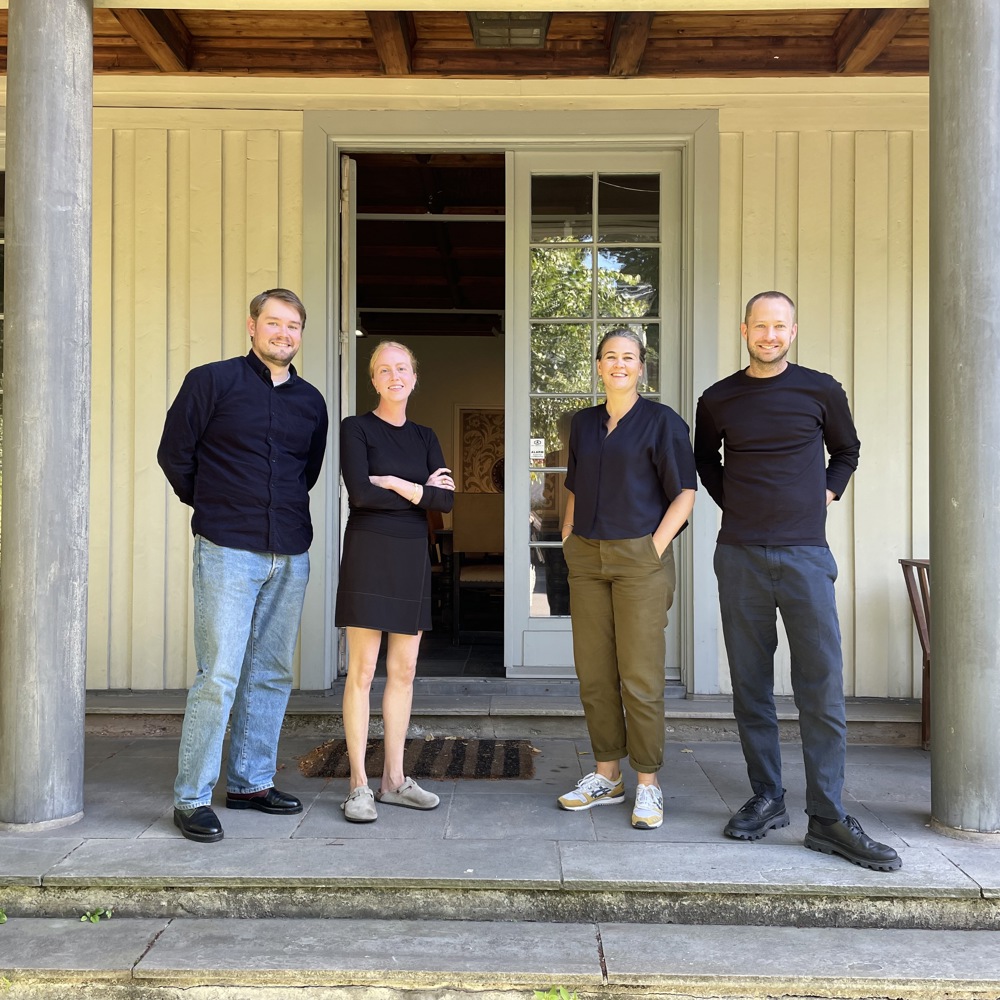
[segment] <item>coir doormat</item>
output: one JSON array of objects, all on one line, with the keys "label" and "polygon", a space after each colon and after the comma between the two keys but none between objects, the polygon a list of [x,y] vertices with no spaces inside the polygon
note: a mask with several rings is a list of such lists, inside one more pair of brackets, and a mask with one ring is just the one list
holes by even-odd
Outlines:
[{"label": "coir doormat", "polygon": [[[406,739],[404,751],[404,773],[416,779],[528,779],[534,776],[534,750],[529,741],[484,739],[435,738],[431,739]],[[350,771],[346,739],[333,739],[321,745],[300,758],[299,768],[306,777],[349,777]],[[366,770],[371,775],[381,775],[384,762],[384,742],[379,738],[368,740],[366,755]]]}]

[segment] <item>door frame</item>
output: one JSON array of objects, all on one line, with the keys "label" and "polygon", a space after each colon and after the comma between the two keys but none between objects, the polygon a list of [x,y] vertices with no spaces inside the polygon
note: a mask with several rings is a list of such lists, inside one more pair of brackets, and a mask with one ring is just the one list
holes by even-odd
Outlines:
[{"label": "door frame", "polygon": [[[684,154],[684,259],[691,264],[685,270],[682,352],[681,414],[692,421],[697,392],[717,378],[717,310],[719,207],[719,139],[717,110],[659,111],[622,109],[607,111],[305,111],[303,115],[303,295],[310,311],[310,331],[302,349],[310,379],[320,385],[332,413],[340,413],[339,365],[337,327],[339,319],[340,157],[345,153],[369,151],[393,152],[470,151],[507,153],[507,247],[505,310],[513,317],[513,173],[511,158],[516,151],[618,151],[680,148]],[[312,497],[316,533],[312,549],[313,574],[303,613],[301,648],[301,688],[325,690],[337,673],[337,633],[332,620],[339,561],[339,438],[333,426],[323,476]],[[682,678],[689,693],[719,692],[717,616],[712,559],[718,517],[704,501],[690,528],[689,558],[681,558],[675,614],[681,629]],[[513,369],[514,337],[506,338],[505,408],[515,413]],[[505,641],[505,660],[509,669],[516,654]],[[515,455],[508,420],[506,453]],[[507,508],[504,521],[509,537],[512,512]]]},{"label": "door frame", "polygon": [[[658,324],[660,357],[670,362],[662,364],[656,398],[680,411],[682,387],[691,381],[686,368],[689,358],[680,352],[687,326],[682,315],[689,290],[685,288],[683,151],[673,142],[650,149],[565,146],[556,151],[519,150],[514,153],[515,201],[513,205],[515,238],[515,312],[508,324],[519,361],[512,369],[513,397],[522,403],[508,418],[515,441],[530,439],[531,377],[525,359],[531,357],[530,263],[532,178],[547,175],[657,174],[659,210],[657,241],[660,265],[658,288],[662,305],[656,318],[642,317],[638,322]],[[529,597],[522,585],[513,589],[507,606],[509,613],[505,634],[509,677],[575,678],[570,620],[563,616],[531,616]],[[685,532],[673,546],[679,580],[686,581],[678,589],[678,612],[671,615],[666,637],[666,668],[668,682],[684,681],[688,646],[681,594],[690,589],[686,583],[690,563],[689,540]],[[514,565],[519,552],[528,550],[528,461],[509,463],[506,480],[510,487],[514,531],[507,538],[507,580],[514,581],[525,567]],[[616,320],[589,315],[576,321],[583,325],[612,325]],[[600,245],[595,236],[594,243],[578,244],[599,257]],[[593,405],[580,399],[578,406]]]}]

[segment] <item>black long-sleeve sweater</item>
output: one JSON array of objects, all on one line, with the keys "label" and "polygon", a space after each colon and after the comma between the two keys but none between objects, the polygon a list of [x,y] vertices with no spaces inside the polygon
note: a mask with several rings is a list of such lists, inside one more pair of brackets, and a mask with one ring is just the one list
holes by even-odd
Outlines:
[{"label": "black long-sleeve sweater", "polygon": [[[446,464],[434,430],[409,420],[400,427],[385,422],[370,412],[345,418],[341,425],[341,472],[349,494],[350,508],[348,528],[364,528],[397,537],[420,537],[427,534],[427,509],[451,512],[454,491],[425,484],[428,476]],[[369,480],[370,475],[391,475],[423,485],[423,494],[416,505],[393,491],[374,486]]]},{"label": "black long-sleeve sweater", "polygon": [[718,543],[740,545],[826,545],[826,489],[841,497],[858,463],[860,445],[844,389],[832,376],[790,363],[780,375],[754,379],[741,370],[707,388],[697,404],[694,447],[697,470],[704,486],[724,513]]}]

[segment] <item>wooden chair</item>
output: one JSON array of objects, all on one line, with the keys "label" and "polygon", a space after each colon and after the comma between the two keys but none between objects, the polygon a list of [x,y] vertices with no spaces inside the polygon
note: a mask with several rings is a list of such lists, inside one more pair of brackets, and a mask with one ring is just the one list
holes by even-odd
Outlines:
[{"label": "wooden chair", "polygon": [[928,559],[899,559],[902,569],[912,611],[922,651],[922,696],[921,741],[923,749],[929,749],[930,739],[930,680],[931,658],[930,631],[931,625],[930,564]]},{"label": "wooden chair", "polygon": [[455,493],[452,515],[452,631],[454,644],[459,643],[461,627],[461,593],[470,589],[503,593],[504,581],[503,553],[504,547],[504,495],[497,493]]}]

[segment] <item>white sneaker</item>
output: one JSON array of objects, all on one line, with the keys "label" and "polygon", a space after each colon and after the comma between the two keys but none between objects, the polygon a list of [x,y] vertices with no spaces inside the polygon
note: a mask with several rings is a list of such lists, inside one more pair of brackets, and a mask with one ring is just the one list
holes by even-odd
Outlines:
[{"label": "white sneaker", "polygon": [[663,821],[663,798],[661,789],[656,785],[638,784],[636,792],[635,804],[632,815],[631,824],[635,829],[654,829],[660,827]]},{"label": "white sneaker", "polygon": [[615,783],[593,771],[581,779],[573,790],[558,798],[558,805],[563,809],[577,811],[589,809],[596,805],[620,803],[624,801],[624,785],[621,776]]}]

